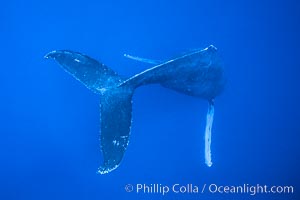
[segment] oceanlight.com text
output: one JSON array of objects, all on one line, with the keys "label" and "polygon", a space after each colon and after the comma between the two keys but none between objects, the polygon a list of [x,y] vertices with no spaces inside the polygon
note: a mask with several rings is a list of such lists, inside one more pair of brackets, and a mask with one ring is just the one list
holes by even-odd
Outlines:
[{"label": "oceanlight.com text", "polygon": [[258,184],[254,185],[245,184],[237,186],[226,186],[214,184],[210,184],[208,187],[208,191],[211,193],[215,193],[236,194],[249,194],[253,196],[253,195],[260,194],[292,194],[294,191],[294,187],[292,186],[274,186],[262,185]]}]

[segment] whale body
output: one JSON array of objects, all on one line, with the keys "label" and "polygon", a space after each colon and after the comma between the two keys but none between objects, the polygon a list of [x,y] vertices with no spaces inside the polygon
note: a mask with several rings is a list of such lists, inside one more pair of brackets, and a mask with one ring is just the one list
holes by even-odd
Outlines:
[{"label": "whale body", "polygon": [[101,149],[103,156],[103,163],[99,168],[98,173],[103,174],[109,173],[119,166],[129,142],[132,116],[132,97],[135,89],[140,86],[148,84],[159,84],[164,87],[192,96],[198,97],[209,101],[209,108],[207,118],[207,124],[205,134],[205,157],[207,165],[211,166],[210,144],[211,140],[211,129],[214,110],[214,99],[224,90],[224,75],[222,66],[216,49],[212,44],[206,48],[189,53],[168,61],[160,63],[144,71],[129,78],[122,77],[105,65],[90,57],[80,53],[67,50],[56,50],[46,54],[45,58],[51,58],[58,62],[62,67],[66,71],[92,91],[100,95],[100,117],[101,129],[100,131]]}]

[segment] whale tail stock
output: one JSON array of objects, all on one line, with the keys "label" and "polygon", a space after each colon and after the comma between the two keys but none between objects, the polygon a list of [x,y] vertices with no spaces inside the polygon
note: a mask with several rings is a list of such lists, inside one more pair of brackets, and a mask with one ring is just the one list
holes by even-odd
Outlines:
[{"label": "whale tail stock", "polygon": [[124,78],[103,64],[85,55],[75,52],[65,50],[53,51],[47,54],[44,58],[52,58],[58,62],[66,72],[70,74],[95,93],[100,94],[101,134],[101,148],[103,156],[103,163],[99,168],[98,173],[105,174],[110,172],[118,167],[123,157],[129,141],[132,115],[132,98],[135,88],[143,85],[157,83],[165,87],[187,95],[198,97],[209,101],[209,108],[207,113],[205,135],[205,161],[208,167],[212,166],[211,155],[211,133],[214,115],[214,99],[223,91],[225,82],[223,74],[223,69],[217,53],[217,49],[211,45],[204,49],[195,51],[162,63],[143,58],[127,55],[124,56],[135,60],[154,64],[155,63],[159,64],[129,78]]}]

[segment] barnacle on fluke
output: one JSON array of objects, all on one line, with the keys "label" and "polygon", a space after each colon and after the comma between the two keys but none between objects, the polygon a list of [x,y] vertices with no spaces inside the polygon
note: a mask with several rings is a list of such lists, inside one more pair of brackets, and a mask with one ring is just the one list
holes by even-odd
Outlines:
[{"label": "barnacle on fluke", "polygon": [[211,141],[211,130],[214,113],[214,98],[221,93],[224,87],[224,81],[223,70],[215,47],[211,45],[207,48],[195,51],[165,62],[161,62],[125,55],[126,57],[154,64],[159,63],[153,67],[146,70],[127,79],[120,76],[115,72],[103,64],[87,56],[80,53],[64,50],[53,51],[47,54],[44,58],[54,58],[65,70],[91,90],[100,95],[101,119],[101,149],[103,154],[104,162],[98,172],[103,175],[110,172],[118,167],[123,157],[129,141],[132,114],[132,96],[135,89],[140,86],[148,84],[158,84],[185,94],[208,100],[209,104],[207,115],[205,134],[205,161],[208,166],[212,166],[210,145]]}]

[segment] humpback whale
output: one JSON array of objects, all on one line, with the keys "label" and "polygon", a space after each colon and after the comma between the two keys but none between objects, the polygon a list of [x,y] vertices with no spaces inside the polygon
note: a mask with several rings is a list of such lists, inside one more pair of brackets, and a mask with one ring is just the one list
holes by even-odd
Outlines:
[{"label": "humpback whale", "polygon": [[140,86],[148,84],[159,84],[164,87],[192,96],[207,100],[209,105],[206,120],[205,137],[204,135],[205,145],[205,162],[208,167],[212,166],[210,144],[211,146],[211,134],[214,112],[214,99],[224,90],[224,73],[216,47],[211,45],[206,48],[194,51],[164,62],[151,60],[128,55],[124,54],[125,57],[148,63],[155,64],[155,66],[148,69],[129,78],[122,77],[105,65],[90,57],[80,53],[67,50],[55,50],[45,55],[45,58],[51,58],[58,62],[66,72],[70,74],[89,89],[100,96],[100,117],[101,129],[100,131],[101,149],[103,156],[103,164],[98,168],[98,173],[103,174],[109,173],[119,166],[129,142],[132,116],[132,97],[135,89]]}]

